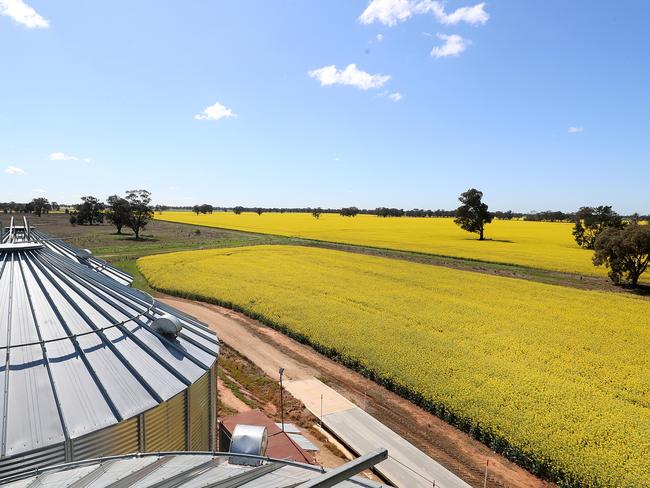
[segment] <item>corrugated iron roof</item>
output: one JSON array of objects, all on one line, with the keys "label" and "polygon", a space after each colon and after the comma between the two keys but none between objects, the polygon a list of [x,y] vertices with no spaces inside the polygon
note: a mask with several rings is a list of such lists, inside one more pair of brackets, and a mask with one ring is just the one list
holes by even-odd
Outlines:
[{"label": "corrugated iron roof", "polygon": [[262,426],[266,427],[268,434],[268,438],[267,455],[274,458],[286,459],[313,464],[314,462],[313,456],[292,440],[286,432],[282,432],[280,428],[262,412],[258,410],[253,410],[231,415],[220,420],[223,427],[231,437],[237,424]]},{"label": "corrugated iron roof", "polygon": [[[179,393],[199,378],[212,366],[218,355],[218,339],[205,325],[174,309],[158,302],[148,295],[125,285],[44,243],[43,247],[21,248],[4,245],[0,250],[0,457],[7,457],[81,436],[111,425],[149,409]],[[184,326],[179,336],[171,339],[158,333],[152,326],[153,321],[165,313],[176,315]],[[32,234],[31,242],[38,242],[39,237]]]},{"label": "corrugated iron roof", "polygon": [[[29,477],[3,485],[9,488],[41,487],[74,488],[100,488],[112,486],[145,488],[162,487],[188,488],[201,487],[222,487],[289,488],[302,486],[302,483],[309,481],[315,482],[326,473],[323,468],[280,460],[272,460],[256,467],[229,464],[227,455],[197,454],[165,454],[161,455],[126,456],[98,461],[85,465],[63,466],[36,476]],[[334,485],[341,488],[387,488],[386,486],[360,477],[352,477]]]},{"label": "corrugated iron roof", "polygon": [[74,261],[87,266],[125,285],[130,285],[133,280],[132,276],[101,259],[93,256],[87,251],[78,249],[61,239],[52,236],[36,228],[29,226],[25,218],[22,225],[14,225],[13,216],[9,227],[5,228],[0,237],[0,244],[5,244],[10,242],[19,243],[26,245],[41,244],[51,249],[57,253],[65,256]]}]

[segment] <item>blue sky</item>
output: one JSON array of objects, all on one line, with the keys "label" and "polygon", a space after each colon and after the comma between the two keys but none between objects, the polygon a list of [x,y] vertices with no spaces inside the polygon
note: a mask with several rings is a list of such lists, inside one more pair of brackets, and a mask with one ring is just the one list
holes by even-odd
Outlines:
[{"label": "blue sky", "polygon": [[526,1],[339,0],[218,2],[214,1],[164,1],[0,0],[0,201],[23,201],[42,195],[60,202],[75,202],[83,194],[107,195],[141,187],[151,190],[157,202],[184,205],[206,202],[221,205],[454,208],[458,194],[471,186],[482,189],[491,208],[521,210],[574,209],[581,205],[609,203],[621,212],[650,212],[648,185],[650,154],[650,45],[647,32],[650,2]]}]

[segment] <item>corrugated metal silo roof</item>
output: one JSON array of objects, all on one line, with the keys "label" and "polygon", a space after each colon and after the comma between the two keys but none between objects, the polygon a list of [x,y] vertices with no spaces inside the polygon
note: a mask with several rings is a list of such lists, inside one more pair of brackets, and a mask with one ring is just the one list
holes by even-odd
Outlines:
[{"label": "corrugated metal silo roof", "polygon": [[[29,226],[25,218],[24,225],[13,225],[13,217],[11,226],[6,228],[0,237],[0,243],[6,243],[10,241],[17,243],[40,243],[57,253],[65,256],[74,261],[87,266],[123,284],[128,285],[132,284],[133,278],[127,273],[101,259],[97,258],[78,249],[61,239],[52,236],[38,229]],[[29,232],[25,231],[29,228]]]},{"label": "corrugated metal silo roof", "polygon": [[[206,326],[170,307],[162,305],[145,293],[130,288],[48,246],[23,250],[5,245],[0,247],[0,386],[1,458],[62,442],[114,424],[151,408],[182,391],[199,378],[212,366],[218,354],[218,339]],[[179,317],[184,327],[177,338],[171,339],[158,333],[152,326],[153,319],[169,312]]]},{"label": "corrugated metal silo roof", "polygon": [[84,258],[80,257],[79,250],[61,239],[55,238],[40,230],[34,229],[31,233],[37,241],[42,243],[54,251],[82,264],[85,264],[95,270],[125,285],[130,285],[133,280],[132,276],[101,259],[91,255]]}]

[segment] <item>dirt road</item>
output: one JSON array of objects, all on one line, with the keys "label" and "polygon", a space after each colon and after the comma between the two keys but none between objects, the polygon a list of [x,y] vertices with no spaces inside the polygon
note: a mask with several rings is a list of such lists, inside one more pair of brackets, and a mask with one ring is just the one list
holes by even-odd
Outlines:
[{"label": "dirt road", "polygon": [[321,379],[351,401],[367,411],[376,418],[473,486],[482,487],[486,460],[489,460],[488,487],[539,488],[556,486],[540,480],[457,429],[364,377],[321,355],[310,348],[242,314],[214,305],[171,297],[162,297],[163,301],[188,313],[208,324],[218,335],[221,340],[256,364],[270,377],[277,378],[279,367],[284,367],[286,377],[294,381],[314,377]]}]

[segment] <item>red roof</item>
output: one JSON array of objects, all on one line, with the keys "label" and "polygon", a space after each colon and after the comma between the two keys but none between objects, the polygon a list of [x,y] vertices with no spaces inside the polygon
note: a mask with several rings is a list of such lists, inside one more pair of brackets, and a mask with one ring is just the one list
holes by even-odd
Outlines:
[{"label": "red roof", "polygon": [[268,435],[268,439],[267,456],[280,459],[287,459],[299,462],[314,464],[314,459],[312,455],[299,446],[269,418],[265,414],[258,410],[253,410],[222,418],[221,423],[230,436],[236,425],[240,424],[262,426],[266,427]]}]

